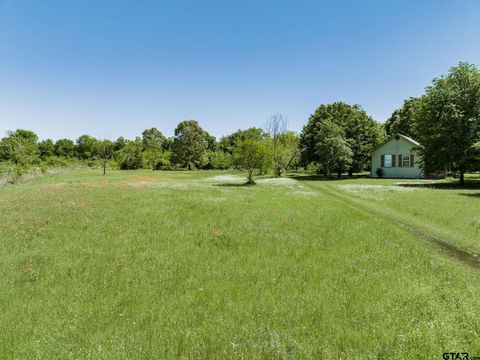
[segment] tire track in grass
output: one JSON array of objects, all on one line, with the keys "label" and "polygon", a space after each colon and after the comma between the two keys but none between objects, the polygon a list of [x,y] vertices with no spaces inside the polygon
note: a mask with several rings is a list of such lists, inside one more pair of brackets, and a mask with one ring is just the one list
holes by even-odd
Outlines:
[{"label": "tire track in grass", "polygon": [[379,209],[377,205],[371,205],[343,194],[338,190],[332,189],[330,185],[321,184],[317,187],[307,181],[303,183],[311,188],[321,192],[342,202],[348,206],[361,210],[377,217],[393,225],[401,226],[400,228],[414,236],[427,241],[435,245],[448,255],[475,269],[480,270],[480,258],[476,255],[453,245],[453,241],[449,241],[447,236],[438,234],[432,229],[428,229],[426,226],[414,221],[413,219],[405,215],[384,207]]}]

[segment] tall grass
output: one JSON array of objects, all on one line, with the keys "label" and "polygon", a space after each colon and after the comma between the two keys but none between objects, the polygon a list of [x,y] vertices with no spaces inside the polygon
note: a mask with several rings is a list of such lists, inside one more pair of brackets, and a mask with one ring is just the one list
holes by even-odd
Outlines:
[{"label": "tall grass", "polygon": [[[31,183],[0,189],[0,314],[0,353],[9,358],[101,358],[105,359],[182,358],[224,359],[229,358],[440,358],[445,351],[466,351],[480,355],[478,312],[480,305],[480,279],[478,271],[445,254],[433,245],[356,205],[336,197],[334,192],[383,207],[396,207],[388,201],[365,199],[337,187],[337,181],[259,181],[257,186],[242,186],[238,173],[188,172],[114,171],[104,177],[90,169],[37,178]],[[440,209],[441,197],[430,202],[418,192],[409,192],[410,202],[416,195],[427,213]],[[468,206],[478,207],[476,198],[450,194],[450,201],[461,201]],[[397,211],[409,211],[405,205],[399,205]],[[364,184],[365,180],[354,180],[351,184]],[[396,199],[398,191],[388,199]]]}]

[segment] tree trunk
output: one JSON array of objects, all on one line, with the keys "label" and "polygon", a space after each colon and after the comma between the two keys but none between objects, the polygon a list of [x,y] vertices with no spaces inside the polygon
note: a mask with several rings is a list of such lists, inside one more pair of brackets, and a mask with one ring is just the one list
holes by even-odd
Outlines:
[{"label": "tree trunk", "polygon": [[348,173],[349,177],[352,177],[353,175],[353,167],[350,167]]},{"label": "tree trunk", "polygon": [[464,171],[462,170],[460,170],[460,185],[464,185],[465,181],[464,176]]},{"label": "tree trunk", "polygon": [[248,179],[247,184],[254,184],[253,177],[253,169],[251,172],[249,169],[248,174]]},{"label": "tree trunk", "polygon": [[103,174],[105,177],[106,173],[106,161],[104,161],[103,164]]}]

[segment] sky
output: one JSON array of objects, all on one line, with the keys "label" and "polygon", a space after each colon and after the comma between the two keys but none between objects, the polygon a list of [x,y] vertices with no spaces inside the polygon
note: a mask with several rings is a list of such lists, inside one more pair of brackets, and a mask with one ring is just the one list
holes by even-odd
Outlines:
[{"label": "sky", "polygon": [[339,101],[360,105],[376,120],[382,122],[410,96],[420,96],[432,79],[446,73],[450,67],[463,60],[480,65],[480,0],[397,0],[329,0],[219,0],[215,1],[157,0],[0,0],[0,138],[9,130],[20,128],[34,130],[42,139],[77,138],[83,134],[112,139],[122,136],[132,139],[147,128],[156,127],[168,136],[172,136],[177,123],[187,119],[197,119],[202,127],[216,137],[253,126],[262,127],[271,114],[282,113],[287,117],[289,129],[299,132],[318,105]]}]

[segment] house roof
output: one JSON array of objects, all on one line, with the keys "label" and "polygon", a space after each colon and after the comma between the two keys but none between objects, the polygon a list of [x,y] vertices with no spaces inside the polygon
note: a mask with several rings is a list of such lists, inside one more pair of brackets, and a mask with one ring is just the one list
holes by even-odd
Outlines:
[{"label": "house roof", "polygon": [[412,144],[418,147],[422,147],[422,145],[420,143],[413,139],[402,134],[398,133],[393,135],[384,142],[375,148],[373,151],[375,151],[382,147],[384,145],[389,142],[397,136],[398,136],[406,140]]}]

